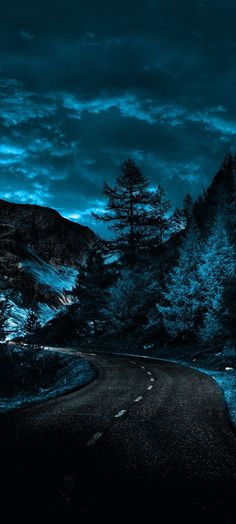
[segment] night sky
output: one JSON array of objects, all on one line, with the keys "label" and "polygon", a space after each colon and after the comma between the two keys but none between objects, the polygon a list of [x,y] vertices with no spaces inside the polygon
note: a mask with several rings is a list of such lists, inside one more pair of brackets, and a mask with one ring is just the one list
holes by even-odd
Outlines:
[{"label": "night sky", "polygon": [[209,184],[226,152],[235,146],[236,128],[236,0],[162,0],[130,1],[31,0],[2,0],[0,10],[0,197],[11,201],[35,203],[54,207],[67,217],[96,228],[90,216],[91,211],[103,208],[102,184],[105,180],[112,184],[119,172],[119,166],[128,157],[133,157],[154,186],[159,181],[167,190],[170,198],[179,206],[184,193],[189,192],[195,197]]}]

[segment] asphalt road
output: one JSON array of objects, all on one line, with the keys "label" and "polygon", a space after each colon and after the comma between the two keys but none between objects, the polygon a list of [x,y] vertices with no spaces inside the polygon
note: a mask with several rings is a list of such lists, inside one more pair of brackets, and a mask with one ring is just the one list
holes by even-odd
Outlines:
[{"label": "asphalt road", "polygon": [[159,515],[162,510],[167,518],[173,514],[187,521],[191,520],[191,514],[202,519],[215,515],[225,523],[233,521],[236,490],[236,437],[229,420],[221,392],[211,378],[190,368],[166,362],[127,357],[119,357],[91,353],[85,355],[98,370],[98,378],[87,387],[61,397],[0,416],[2,501],[0,506],[6,508],[9,515],[17,507],[17,514],[32,521],[34,515],[51,515],[58,519],[67,518],[67,522],[73,522],[72,517],[76,511],[77,521],[92,516],[125,518],[129,511],[133,518],[143,516],[147,519],[154,514],[161,523]]}]

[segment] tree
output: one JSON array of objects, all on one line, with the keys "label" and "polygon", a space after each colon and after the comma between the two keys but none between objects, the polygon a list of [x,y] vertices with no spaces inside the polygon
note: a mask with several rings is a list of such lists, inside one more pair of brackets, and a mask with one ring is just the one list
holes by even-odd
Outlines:
[{"label": "tree", "polygon": [[121,173],[117,179],[116,186],[112,188],[106,182],[104,186],[104,194],[108,200],[107,207],[107,212],[101,216],[94,214],[94,216],[97,220],[101,220],[110,224],[110,228],[116,233],[115,243],[120,252],[126,254],[133,267],[139,251],[142,248],[145,241],[145,235],[146,229],[145,218],[146,212],[145,207],[149,197],[147,189],[149,183],[133,160],[129,159],[121,165]]},{"label": "tree", "polygon": [[104,320],[103,312],[102,311],[105,303],[106,289],[113,279],[113,275],[108,270],[104,262],[102,247],[101,243],[98,241],[91,247],[89,253],[85,262],[79,273],[74,293],[79,302],[78,323],[79,337],[93,337],[97,342],[97,339],[102,330],[102,324]]},{"label": "tree", "polygon": [[158,276],[159,290],[164,287],[167,265],[167,258],[165,255],[165,251],[163,248],[164,244],[173,236],[181,231],[184,227],[182,214],[177,208],[173,213],[171,201],[168,198],[164,189],[159,184],[155,192],[150,192],[150,201],[148,206],[147,221],[147,228],[146,245],[151,256],[156,255],[156,269],[158,269]]},{"label": "tree", "polygon": [[201,292],[200,277],[198,272],[198,268],[200,253],[200,238],[198,228],[193,220],[187,230],[180,249],[177,263],[169,275],[163,295],[164,304],[157,304],[157,312],[162,315],[165,328],[168,334],[174,338],[180,336],[184,338],[189,334],[196,334],[198,321],[198,317],[201,303]]},{"label": "tree", "polygon": [[35,308],[30,308],[25,321],[24,327],[24,331],[25,335],[28,345],[28,349],[33,350],[38,349],[37,339],[37,335],[39,331],[40,327],[40,325],[37,312]]},{"label": "tree", "polygon": [[148,235],[152,248],[158,248],[162,247],[164,242],[168,237],[168,235],[172,229],[172,222],[173,216],[171,212],[171,208],[172,206],[170,200],[167,198],[165,190],[159,185],[154,193],[150,193],[150,207],[148,217]]},{"label": "tree", "polygon": [[225,219],[219,211],[212,225],[210,234],[201,255],[201,263],[199,267],[199,274],[201,279],[203,294],[203,306],[205,313],[204,322],[201,331],[201,338],[204,340],[215,340],[218,336],[222,336],[229,333],[229,309],[224,299],[227,286],[230,280],[235,283],[235,249],[230,239],[225,222]]},{"label": "tree", "polygon": [[9,318],[11,306],[6,298],[0,300],[0,339],[1,341],[5,340],[6,335],[9,333],[9,329],[7,327],[7,323]]},{"label": "tree", "polygon": [[150,307],[154,305],[154,296],[156,296],[156,283],[153,277],[153,272],[146,270],[140,271],[140,267],[134,270],[128,269],[121,271],[119,278],[109,290],[104,309],[104,314],[108,324],[108,330],[110,334],[121,340],[121,345],[125,336],[134,337],[137,345],[140,339],[144,339],[144,330],[148,320],[148,314]]},{"label": "tree", "polygon": [[186,226],[187,225],[190,223],[192,215],[193,209],[193,200],[190,194],[191,193],[187,193],[184,198],[183,200],[183,204],[182,211],[183,217],[185,221]]}]

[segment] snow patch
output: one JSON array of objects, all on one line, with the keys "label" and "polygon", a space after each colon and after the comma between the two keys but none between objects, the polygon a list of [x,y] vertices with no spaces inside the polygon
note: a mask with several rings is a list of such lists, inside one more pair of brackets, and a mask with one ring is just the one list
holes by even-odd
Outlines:
[{"label": "snow patch", "polygon": [[75,286],[78,273],[78,270],[70,267],[65,266],[55,267],[44,261],[38,257],[34,256],[33,258],[23,261],[22,264],[23,268],[25,269],[33,275],[39,284],[45,285],[51,288],[55,291],[62,293],[66,291],[72,291]]}]

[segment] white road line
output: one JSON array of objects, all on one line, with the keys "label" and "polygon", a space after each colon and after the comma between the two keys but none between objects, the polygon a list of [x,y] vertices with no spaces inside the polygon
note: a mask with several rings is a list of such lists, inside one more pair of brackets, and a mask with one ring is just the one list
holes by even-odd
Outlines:
[{"label": "white road line", "polygon": [[115,418],[118,418],[124,415],[127,411],[127,409],[124,409],[120,411],[115,415]]},{"label": "white road line", "polygon": [[131,360],[130,363],[134,364],[135,365],[137,363]]},{"label": "white road line", "polygon": [[140,368],[144,370],[146,368],[144,366],[140,366],[142,367]]},{"label": "white road line", "polygon": [[96,356],[96,354],[94,353],[90,353],[92,352],[88,353],[92,356]]},{"label": "white road line", "polygon": [[137,397],[134,401],[134,402],[138,402],[142,400],[143,396],[141,396]]},{"label": "white road line", "polygon": [[87,442],[85,445],[87,446],[91,446],[95,445],[98,440],[100,439],[103,434],[102,432],[96,432]]},{"label": "white road line", "polygon": [[153,387],[153,385],[149,385],[151,386],[148,386],[147,390],[151,390]]},{"label": "white road line", "polygon": [[147,371],[148,376],[149,375],[151,375],[153,374],[149,371]]},{"label": "white road line", "polygon": [[150,378],[151,383],[152,382],[155,382],[155,379],[154,378]]}]

